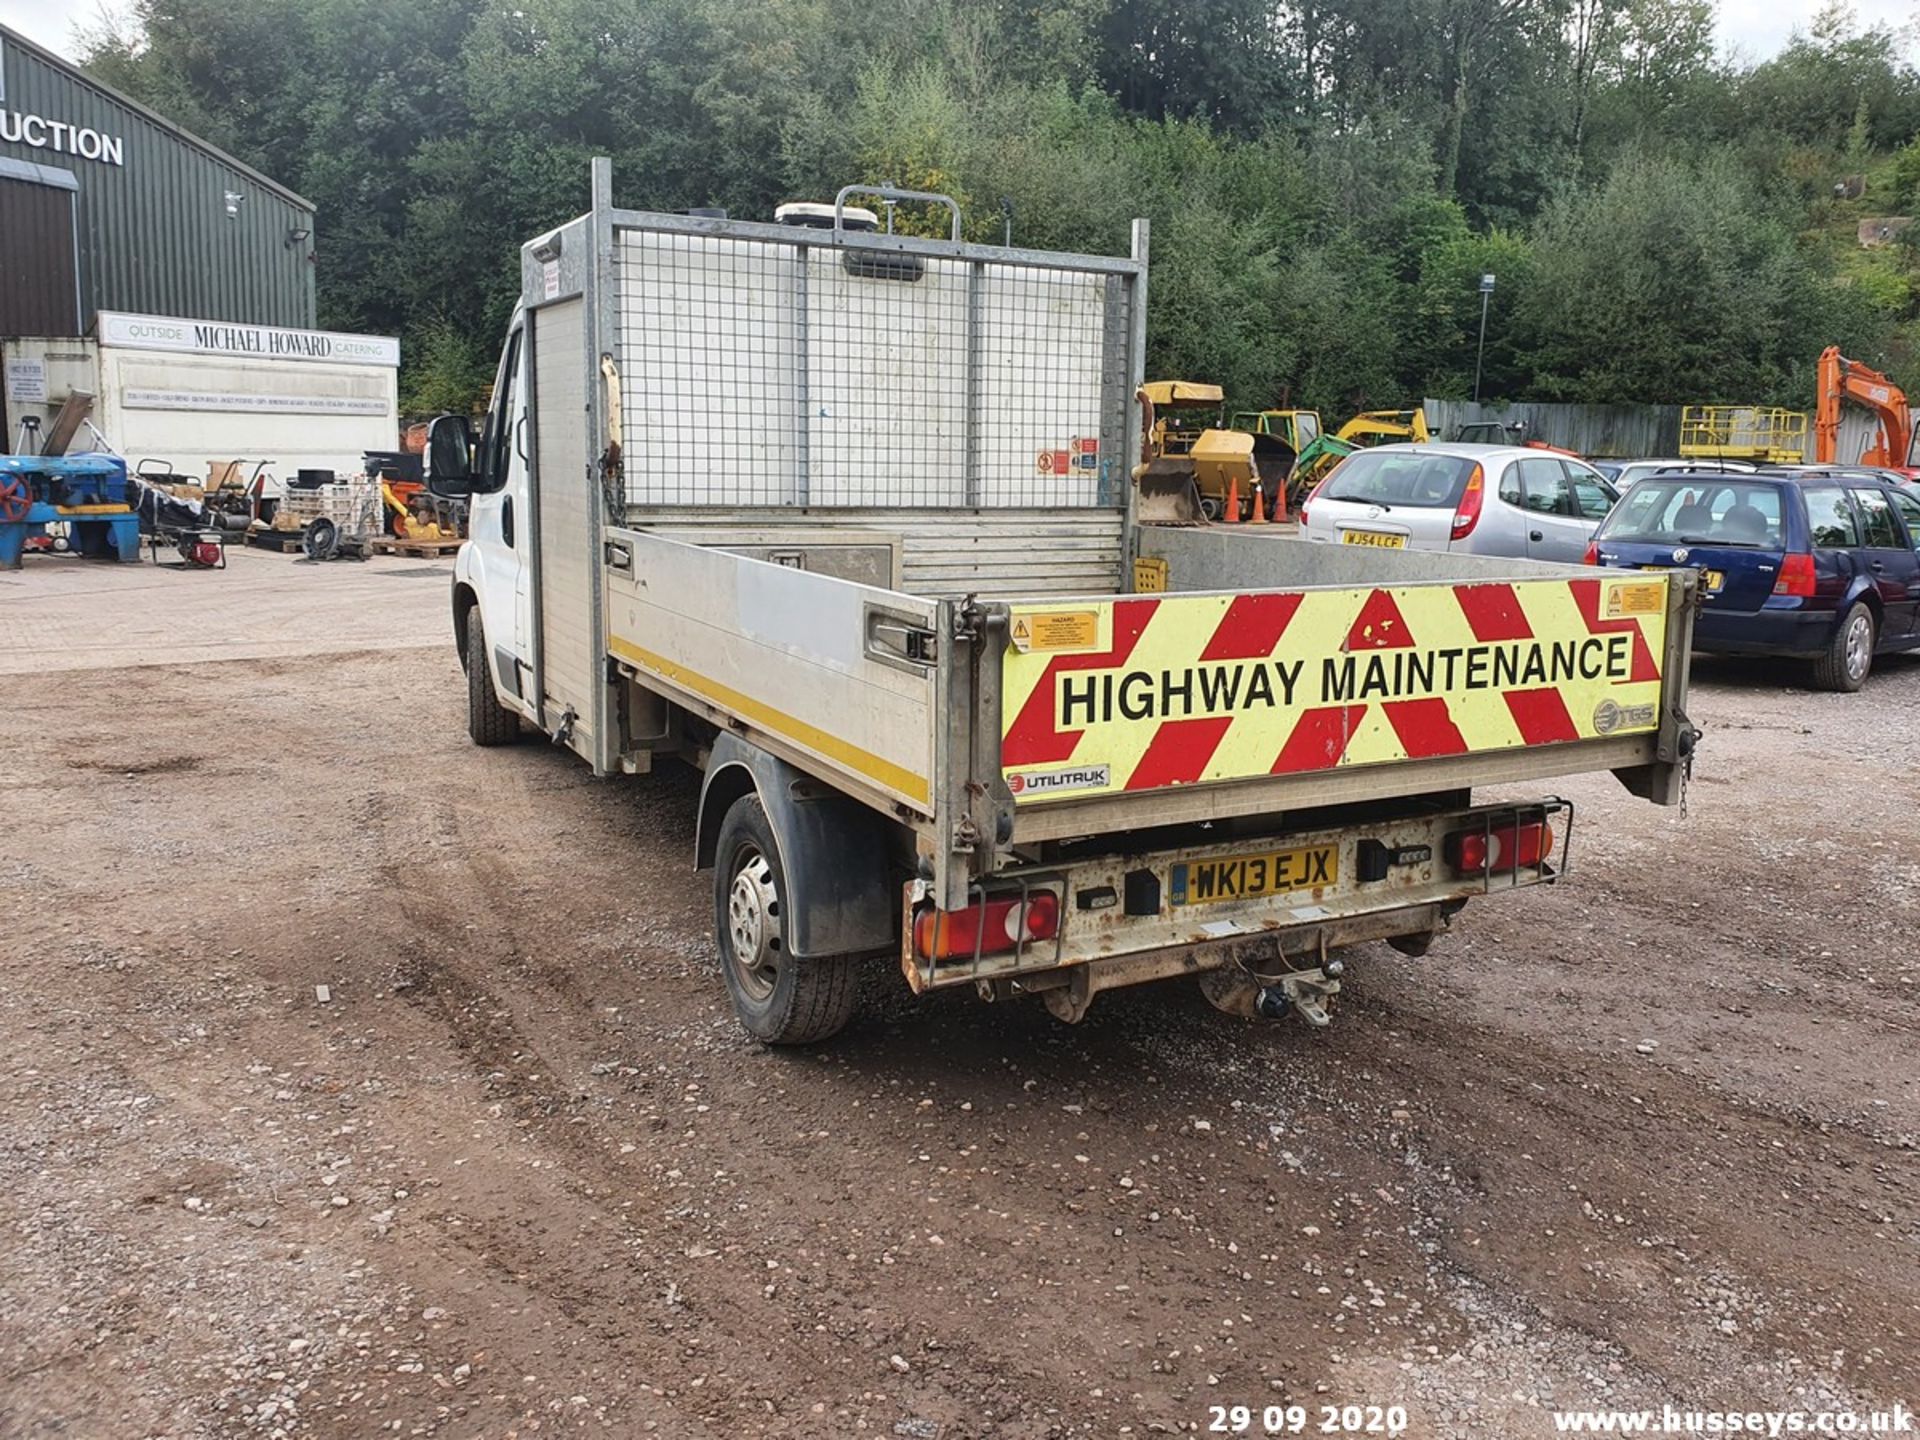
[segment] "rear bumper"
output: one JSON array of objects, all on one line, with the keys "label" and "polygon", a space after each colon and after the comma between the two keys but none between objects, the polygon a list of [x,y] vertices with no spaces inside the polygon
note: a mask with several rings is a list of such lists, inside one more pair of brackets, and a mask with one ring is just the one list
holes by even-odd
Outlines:
[{"label": "rear bumper", "polygon": [[[1081,965],[1102,971],[1097,990],[1254,960],[1291,969],[1286,960],[1364,941],[1435,932],[1469,898],[1556,881],[1565,872],[1573,824],[1571,803],[1553,799],[1233,841],[1228,844],[1129,856],[1108,856],[1002,872],[984,887],[987,900],[1051,891],[1059,902],[1061,922],[1056,938],[1028,943],[1017,950],[929,963],[913,949],[912,894],[902,937],[902,967],[914,990],[1027,978]],[[1211,862],[1308,849],[1331,851],[1326,868],[1306,874],[1300,888],[1250,899],[1224,893],[1202,899],[1196,871]],[[1544,819],[1554,828],[1555,848],[1541,863],[1489,874],[1458,872],[1449,863],[1446,837],[1457,832],[1487,832]]]},{"label": "rear bumper", "polygon": [[1829,642],[1836,619],[1834,611],[1766,608],[1745,614],[1716,613],[1709,602],[1696,619],[1692,646],[1699,651],[1728,654],[1796,656],[1814,656],[1824,650]]}]

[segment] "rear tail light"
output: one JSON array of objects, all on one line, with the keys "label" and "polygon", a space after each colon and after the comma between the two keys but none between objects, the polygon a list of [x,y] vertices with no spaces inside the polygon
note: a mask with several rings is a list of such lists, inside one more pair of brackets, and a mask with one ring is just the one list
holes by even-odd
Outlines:
[{"label": "rear tail light", "polygon": [[1814,559],[1810,552],[1784,555],[1773,589],[1775,595],[1808,597],[1815,594],[1816,582]]},{"label": "rear tail light", "polygon": [[1453,870],[1464,875],[1487,875],[1540,866],[1553,852],[1555,839],[1551,824],[1545,821],[1535,821],[1486,830],[1479,829],[1453,832],[1444,841],[1444,853]]},{"label": "rear tail light", "polygon": [[1583,564],[1598,566],[1601,562],[1597,542],[1590,542],[1585,551],[1583,558]]},{"label": "rear tail light", "polygon": [[1337,463],[1314,487],[1307,497],[1297,508],[1298,522],[1303,532],[1306,528],[1308,523],[1309,507],[1319,496],[1329,483],[1339,468]]},{"label": "rear tail light", "polygon": [[945,911],[930,907],[918,911],[914,917],[913,936],[915,951],[924,961],[1003,953],[1026,944],[1054,939],[1059,931],[1059,898],[1051,891],[1039,890],[1022,897],[987,898],[984,902],[959,910]]},{"label": "rear tail light", "polygon": [[1484,472],[1480,464],[1475,464],[1470,474],[1452,519],[1451,538],[1456,540],[1466,537],[1475,529],[1482,512],[1484,497]]}]

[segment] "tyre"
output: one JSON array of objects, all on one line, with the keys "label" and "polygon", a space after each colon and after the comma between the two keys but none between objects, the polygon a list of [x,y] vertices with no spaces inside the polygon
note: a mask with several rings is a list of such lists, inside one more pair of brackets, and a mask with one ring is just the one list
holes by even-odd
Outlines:
[{"label": "tyre", "polygon": [[467,727],[471,740],[478,746],[497,746],[513,743],[519,736],[519,718],[501,703],[495,692],[487,659],[485,632],[480,610],[477,603],[467,612],[465,658],[467,690]]},{"label": "tyre", "polygon": [[1846,612],[1835,629],[1826,649],[1814,664],[1814,681],[1820,689],[1846,693],[1857,692],[1863,685],[1870,671],[1877,637],[1877,628],[1872,611],[1866,604],[1857,602]]},{"label": "tyre", "polygon": [[757,794],[735,800],[721,824],[715,859],[715,934],[723,975],[739,1022],[750,1035],[769,1045],[806,1044],[830,1038],[846,1025],[856,1005],[857,965],[851,956],[798,958],[786,946],[786,923],[789,909],[785,878],[768,819]]},{"label": "tyre", "polygon": [[330,518],[319,516],[310,521],[302,535],[302,548],[308,560],[321,561],[334,559],[339,549],[339,531],[337,526]]}]

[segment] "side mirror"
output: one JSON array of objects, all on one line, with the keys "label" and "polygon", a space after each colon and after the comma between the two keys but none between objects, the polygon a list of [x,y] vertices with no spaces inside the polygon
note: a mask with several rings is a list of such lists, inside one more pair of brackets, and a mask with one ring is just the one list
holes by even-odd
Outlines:
[{"label": "side mirror", "polygon": [[429,422],[425,453],[426,482],[429,493],[443,498],[460,499],[469,497],[473,488],[472,431],[467,416],[446,413]]}]

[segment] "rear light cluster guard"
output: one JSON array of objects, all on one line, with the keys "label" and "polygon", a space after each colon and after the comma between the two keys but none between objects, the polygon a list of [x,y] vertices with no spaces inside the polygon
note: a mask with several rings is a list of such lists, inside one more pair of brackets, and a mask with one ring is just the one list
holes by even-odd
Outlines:
[{"label": "rear light cluster guard", "polygon": [[1023,949],[1032,944],[1057,941],[1060,934],[1060,899],[1052,889],[1028,889],[1014,893],[983,896],[964,909],[945,911],[929,905],[918,909],[913,916],[912,936],[915,953],[923,961],[973,960]]},{"label": "rear light cluster guard", "polygon": [[[1449,833],[1442,843],[1442,854],[1449,867],[1462,878],[1480,878],[1491,891],[1495,877],[1510,877],[1510,886],[1552,882],[1566,872],[1574,809],[1570,801],[1552,800],[1538,804],[1486,811],[1476,817],[1479,823]],[[1556,835],[1554,820],[1564,816],[1562,831]]]}]

